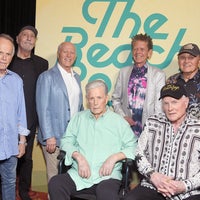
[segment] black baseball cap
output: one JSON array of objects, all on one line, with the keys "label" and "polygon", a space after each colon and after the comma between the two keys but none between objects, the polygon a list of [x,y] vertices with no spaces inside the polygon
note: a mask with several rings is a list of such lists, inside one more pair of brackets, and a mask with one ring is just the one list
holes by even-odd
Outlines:
[{"label": "black baseball cap", "polygon": [[18,32],[20,33],[25,30],[31,30],[35,35],[36,38],[38,33],[38,32],[36,28],[30,25],[22,27],[20,31]]},{"label": "black baseball cap", "polygon": [[185,44],[184,47],[183,45],[179,51],[178,55],[182,54],[183,53],[188,53],[196,57],[196,56],[200,55],[200,51],[198,46],[196,44],[192,43],[187,43],[189,44]]},{"label": "black baseball cap", "polygon": [[160,96],[159,100],[164,98],[165,97],[169,96],[170,97],[177,99],[180,99],[183,95],[187,97],[187,93],[184,87],[185,86],[182,86],[178,84],[166,84],[166,85],[162,87],[160,94]]}]

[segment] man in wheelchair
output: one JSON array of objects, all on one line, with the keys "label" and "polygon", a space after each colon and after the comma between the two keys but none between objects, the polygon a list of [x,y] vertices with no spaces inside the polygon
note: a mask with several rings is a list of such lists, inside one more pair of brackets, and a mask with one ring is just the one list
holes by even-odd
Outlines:
[{"label": "man in wheelchair", "polygon": [[96,80],[86,85],[86,96],[89,108],[89,109],[78,113],[72,118],[64,135],[61,141],[61,149],[66,152],[65,164],[71,166],[67,173],[54,176],[50,181],[48,185],[50,200],[70,200],[70,197],[75,195],[84,193],[87,194],[94,194],[97,200],[119,200],[119,191],[121,183],[122,174],[121,173],[122,162],[119,162],[127,158],[134,159],[135,153],[135,148],[137,143],[137,139],[134,135],[128,123],[119,115],[110,110],[107,106],[108,96],[108,89],[106,84],[100,80]]}]

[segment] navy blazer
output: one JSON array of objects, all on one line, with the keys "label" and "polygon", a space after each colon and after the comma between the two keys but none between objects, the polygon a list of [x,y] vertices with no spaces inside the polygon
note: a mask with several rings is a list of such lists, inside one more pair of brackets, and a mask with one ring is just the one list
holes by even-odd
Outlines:
[{"label": "navy blazer", "polygon": [[[46,145],[46,141],[48,138],[55,137],[57,142],[57,146],[60,146],[60,140],[66,130],[67,127],[70,120],[70,108],[68,96],[67,89],[59,69],[58,68],[57,63],[55,66],[47,71],[43,72],[39,77],[37,82],[36,95],[36,105],[38,116],[39,121],[38,140],[42,145]],[[79,111],[83,110],[83,99],[80,79],[79,75],[74,71],[74,75],[80,88],[79,105]]]}]

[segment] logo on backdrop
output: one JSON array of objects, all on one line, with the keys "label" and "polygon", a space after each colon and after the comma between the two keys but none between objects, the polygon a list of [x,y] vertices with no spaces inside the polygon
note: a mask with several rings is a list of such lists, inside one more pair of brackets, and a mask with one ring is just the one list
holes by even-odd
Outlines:
[{"label": "logo on backdrop", "polygon": [[[79,43],[76,43],[77,55],[76,66],[80,68],[81,74],[81,80],[84,80],[87,74],[87,68],[82,62],[83,48],[87,46],[88,52],[87,50],[86,57],[87,61],[92,67],[97,68],[105,68],[111,66],[111,65],[117,68],[121,68],[132,64],[132,56],[130,43],[128,44],[120,44],[120,40],[121,32],[126,28],[126,35],[128,31],[129,37],[130,38],[138,33],[141,28],[143,28],[144,32],[152,37],[153,41],[157,40],[161,41],[163,40],[167,42],[169,35],[171,39],[173,37],[168,33],[160,32],[159,29],[165,26],[168,21],[167,17],[160,13],[154,13],[148,16],[144,21],[144,23],[142,23],[140,16],[136,13],[130,10],[133,8],[135,0],[85,0],[82,7],[82,16],[89,26],[97,27],[95,31],[95,38],[102,38],[102,43],[93,43],[90,47],[88,43],[90,37],[86,29],[82,27],[63,27],[62,32],[66,34],[66,41],[71,41],[74,35],[80,35],[81,39]],[[187,30],[181,27],[174,37],[172,44],[165,59],[160,63],[149,63],[161,69],[166,68],[171,62],[175,54],[177,53],[181,46],[180,45],[186,31]],[[117,21],[116,26],[114,29],[109,30],[110,36],[113,39],[118,39],[118,46],[113,50],[107,45],[103,43],[104,39],[103,38],[105,33],[109,29],[109,23],[114,17]],[[89,81],[97,78],[102,79],[107,83],[110,90],[112,84],[110,79],[108,75],[103,73],[97,73],[92,75],[89,79]],[[91,13],[96,14],[93,12],[91,12],[91,7],[95,7],[95,11],[99,6],[103,7],[102,14],[99,18],[95,18]],[[158,45],[154,45],[153,51],[161,55],[166,51],[163,47]],[[122,8],[124,9],[118,14],[116,16],[116,10],[119,3],[123,4]],[[127,21],[131,22],[133,24],[132,28],[126,25]],[[120,55],[126,55],[124,59],[120,60]]]}]

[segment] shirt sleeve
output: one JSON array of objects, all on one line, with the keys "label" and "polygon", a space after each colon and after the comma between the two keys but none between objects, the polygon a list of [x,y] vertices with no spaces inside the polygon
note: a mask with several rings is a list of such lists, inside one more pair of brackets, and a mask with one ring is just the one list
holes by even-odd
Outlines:
[{"label": "shirt sleeve", "polygon": [[200,178],[200,172],[198,172],[195,176],[189,179],[183,180],[184,183],[186,187],[186,192],[192,191],[199,188],[200,186],[200,180],[199,182]]},{"label": "shirt sleeve", "polygon": [[[52,113],[51,115],[49,107],[50,93],[51,95],[50,91],[52,83],[51,80],[50,76],[44,72],[39,77],[37,81],[36,88],[36,107],[39,121],[40,127],[42,134],[44,140],[54,136],[53,128],[52,127],[51,119]],[[42,97],[44,98],[41,98]]]},{"label": "shirt sleeve", "polygon": [[142,133],[139,138],[138,143],[136,150],[136,160],[139,172],[143,175],[146,176],[147,173],[153,170],[153,169],[150,162],[148,160],[146,156],[146,154],[145,152],[148,147],[148,126],[146,125],[145,124],[144,129]]},{"label": "shirt sleeve", "polygon": [[30,132],[27,128],[27,121],[26,114],[25,101],[24,97],[23,84],[21,79],[19,86],[18,101],[18,113],[17,111],[18,115],[18,134],[21,135],[27,136]]},{"label": "shirt sleeve", "polygon": [[[123,134],[122,141],[123,145],[122,146],[122,151],[121,151],[126,157],[127,158],[133,159],[134,161],[135,157],[135,154],[137,143],[138,138],[137,137],[133,132],[128,123],[127,123],[126,127],[124,129],[124,133],[121,134]],[[124,120],[123,118],[122,120]]]},{"label": "shirt sleeve", "polygon": [[75,114],[70,121],[67,127],[67,129],[64,134],[61,140],[61,149],[65,151],[66,153],[65,161],[65,165],[69,166],[70,165],[71,165],[73,160],[72,156],[73,152],[77,151],[78,153],[78,145],[76,141],[78,129],[79,125],[78,126],[78,121],[79,115],[77,114]]}]

